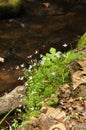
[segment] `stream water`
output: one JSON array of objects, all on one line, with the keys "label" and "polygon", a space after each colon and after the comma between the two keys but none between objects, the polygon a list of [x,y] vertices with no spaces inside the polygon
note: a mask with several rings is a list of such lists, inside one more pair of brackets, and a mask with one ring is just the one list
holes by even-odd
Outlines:
[{"label": "stream water", "polygon": [[[50,48],[53,47],[60,51],[66,51],[75,47],[77,42],[82,34],[86,31],[86,6],[78,4],[74,5],[74,4],[70,6],[63,3],[56,2],[50,2],[48,8],[43,5],[43,2],[31,2],[27,1],[24,14],[16,18],[12,18],[0,21],[0,57],[2,57],[5,59],[4,63],[0,63],[0,96],[1,96],[15,88],[16,86],[24,84],[23,75],[23,73],[24,67],[28,67],[32,59],[39,59],[40,55],[40,54],[44,54],[49,51]],[[6,125],[10,124],[5,122]]]}]

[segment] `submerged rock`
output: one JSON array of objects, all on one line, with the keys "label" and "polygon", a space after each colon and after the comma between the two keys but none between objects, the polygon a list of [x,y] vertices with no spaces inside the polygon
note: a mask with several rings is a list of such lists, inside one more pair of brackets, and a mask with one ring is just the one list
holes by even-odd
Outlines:
[{"label": "submerged rock", "polygon": [[15,16],[21,12],[23,8],[24,2],[23,0],[0,0],[0,18],[7,18],[11,16],[11,17],[14,16]]}]

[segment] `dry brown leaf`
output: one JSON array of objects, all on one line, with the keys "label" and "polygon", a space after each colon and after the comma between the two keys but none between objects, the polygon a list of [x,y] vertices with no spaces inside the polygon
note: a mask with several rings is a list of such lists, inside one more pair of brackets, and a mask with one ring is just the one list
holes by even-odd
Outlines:
[{"label": "dry brown leaf", "polygon": [[75,89],[81,84],[86,83],[86,75],[85,77],[86,73],[85,71],[78,71],[76,72],[72,75],[73,88],[74,89]]},{"label": "dry brown leaf", "polygon": [[85,72],[86,70],[86,58],[83,58],[78,61],[78,62],[82,67]]},{"label": "dry brown leaf", "polygon": [[66,113],[59,108],[56,109],[51,107],[48,107],[48,109],[46,115],[47,117],[51,117],[55,119],[57,119],[64,118],[66,115]]},{"label": "dry brown leaf", "polygon": [[74,99],[72,98],[71,97],[68,101],[68,103],[70,103],[74,102]]},{"label": "dry brown leaf", "polygon": [[49,7],[49,3],[47,2],[42,4],[47,8]]},{"label": "dry brown leaf", "polygon": [[64,91],[70,88],[71,87],[67,84],[63,84],[62,89],[62,91]]},{"label": "dry brown leaf", "polygon": [[49,130],[60,130],[58,129],[62,130],[66,130],[66,128],[64,124],[62,123],[58,123],[60,124],[56,124],[50,127]]},{"label": "dry brown leaf", "polygon": [[34,117],[32,117],[29,122],[29,124],[34,126],[38,125],[38,119]]},{"label": "dry brown leaf", "polygon": [[0,62],[4,63],[2,62],[4,62],[4,58],[0,57]]}]

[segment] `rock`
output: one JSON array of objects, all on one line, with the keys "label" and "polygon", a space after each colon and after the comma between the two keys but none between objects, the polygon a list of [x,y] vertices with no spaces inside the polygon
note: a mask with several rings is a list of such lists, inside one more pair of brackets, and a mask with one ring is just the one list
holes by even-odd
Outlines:
[{"label": "rock", "polygon": [[10,18],[8,17],[12,16],[10,17],[15,16],[20,13],[22,8],[24,4],[23,0],[0,0],[0,18]]}]

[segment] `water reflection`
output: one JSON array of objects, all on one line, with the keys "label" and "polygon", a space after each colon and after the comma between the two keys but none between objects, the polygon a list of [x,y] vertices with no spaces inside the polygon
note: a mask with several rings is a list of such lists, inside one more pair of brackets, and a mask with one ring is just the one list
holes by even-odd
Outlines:
[{"label": "water reflection", "polygon": [[22,66],[24,67],[23,65],[27,66],[29,65],[31,60],[39,58],[40,56],[50,49],[50,47],[55,47],[57,50],[66,51],[76,46],[76,43],[79,38],[86,30],[86,15],[82,15],[85,13],[83,12],[79,16],[79,14],[76,8],[70,9],[70,6],[67,7],[67,4],[66,6],[58,4],[52,3],[50,3],[50,7],[49,8],[45,8],[41,3],[42,2],[35,3],[37,4],[27,4],[27,6],[25,14],[18,18],[5,20],[0,21],[0,57],[6,58],[4,63],[0,63],[0,95],[4,94],[4,92],[7,92],[11,90],[17,86],[17,85],[25,83],[24,82],[20,80],[23,79],[23,75]]}]

